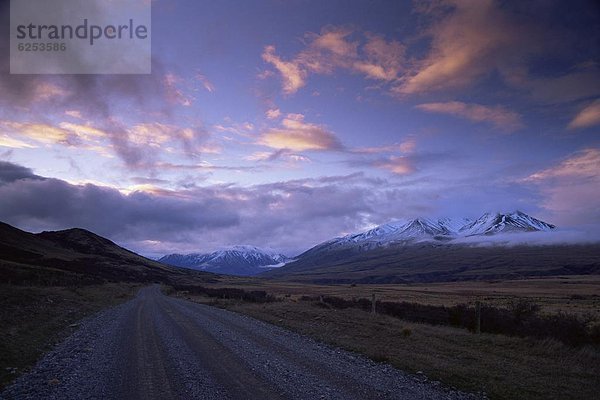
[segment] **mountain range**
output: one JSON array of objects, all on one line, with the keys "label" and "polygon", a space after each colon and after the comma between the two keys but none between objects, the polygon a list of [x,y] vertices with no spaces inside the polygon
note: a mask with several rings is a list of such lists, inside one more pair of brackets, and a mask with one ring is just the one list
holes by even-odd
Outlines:
[{"label": "mountain range", "polygon": [[[435,220],[419,218],[411,221],[389,223],[361,233],[348,235],[318,245],[291,260],[283,255],[250,246],[236,246],[207,254],[170,256],[172,264],[188,261],[200,269],[179,268],[150,260],[121,247],[109,240],[84,229],[71,229],[33,234],[0,222],[0,282],[19,285],[66,286],[119,282],[186,284],[193,282],[214,282],[220,276],[204,271],[214,270],[219,273],[248,275],[260,272],[259,276],[269,279],[319,283],[400,283],[503,279],[543,276],[600,274],[600,245],[596,243],[578,244],[527,245],[517,243],[524,235],[511,235],[516,232],[552,231],[555,227],[518,212],[508,214],[485,215],[475,220]],[[473,245],[472,241],[491,241],[495,245]]]},{"label": "mountain range", "polygon": [[[363,232],[351,234],[324,242],[291,259],[283,255],[251,246],[235,246],[208,253],[172,254],[162,257],[157,261],[169,265],[217,273],[246,276],[262,274],[269,275],[279,275],[275,272],[268,272],[288,264],[293,266],[306,265],[317,265],[335,260],[339,261],[353,256],[359,253],[369,253],[377,249],[386,248],[412,247],[426,243],[449,244],[464,244],[464,241],[473,241],[484,240],[490,236],[512,238],[508,233],[546,231],[554,230],[555,226],[539,220],[519,211],[505,214],[495,214],[487,213],[474,220],[466,218],[456,219],[445,218],[439,219],[418,218],[406,221],[394,221]],[[282,270],[287,271],[289,267]]]},{"label": "mountain range", "polygon": [[[537,245],[522,243],[524,236],[535,236],[535,232],[549,232],[555,230],[555,226],[539,220],[519,211],[506,214],[485,214],[475,220],[465,219],[435,219],[418,218],[407,221],[397,221],[379,226],[364,232],[344,236],[321,243],[301,254],[283,267],[263,273],[262,277],[323,284],[356,283],[405,283],[470,280],[509,279],[538,276],[585,274],[600,273],[600,246],[593,244],[569,245],[565,244]],[[522,236],[515,233],[527,233]]]},{"label": "mountain range", "polygon": [[174,254],[167,255],[157,260],[162,263],[174,266],[210,272],[244,276],[255,275],[264,272],[269,268],[274,268],[282,266],[292,260],[284,255],[276,253],[253,246],[245,245],[238,245],[208,253]]},{"label": "mountain range", "polygon": [[[555,229],[554,225],[539,220],[520,211],[516,211],[511,213],[503,214],[498,213],[494,214],[486,213],[474,220],[466,218],[456,219],[445,218],[439,219],[418,218],[407,221],[397,221],[378,226],[365,232],[351,234],[324,242],[312,248],[298,257],[299,260],[307,253],[313,253],[319,251],[326,251],[340,247],[349,248],[359,251],[365,251],[384,246],[413,244],[426,241],[449,242],[455,241],[461,243],[461,238],[470,238],[470,242],[478,237],[483,240],[487,237],[500,234],[523,232],[550,231]],[[506,236],[507,241],[512,237]]]}]

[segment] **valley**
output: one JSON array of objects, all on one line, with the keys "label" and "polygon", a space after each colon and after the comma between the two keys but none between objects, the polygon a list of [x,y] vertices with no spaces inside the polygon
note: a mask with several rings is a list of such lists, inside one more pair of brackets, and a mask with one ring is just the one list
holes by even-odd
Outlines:
[{"label": "valley", "polygon": [[[105,378],[89,381],[98,383],[124,366],[96,335],[85,349],[63,355],[58,349],[86,332],[88,324],[114,309],[142,309],[134,324],[129,310],[122,321],[130,335],[118,336],[120,344],[137,339],[125,363],[144,362],[151,366],[144,374],[130,376],[135,384],[110,387],[111,392],[153,398],[168,393],[187,399],[195,389],[221,396],[226,392],[233,398],[244,398],[242,388],[228,383],[227,372],[216,368],[206,373],[214,377],[198,389],[199,381],[187,381],[188,392],[168,392],[198,363],[223,352],[231,362],[231,368],[243,374],[253,389],[285,393],[285,385],[268,383],[267,375],[246,369],[260,343],[268,343],[270,339],[252,335],[243,337],[257,346],[242,350],[231,347],[228,339],[204,324],[210,309],[221,308],[261,320],[318,341],[368,357],[386,371],[405,371],[408,386],[398,390],[411,392],[414,382],[419,388],[415,399],[440,390],[457,398],[528,399],[583,399],[598,390],[596,378],[600,355],[593,333],[600,320],[600,283],[598,245],[490,246],[451,245],[428,241],[351,252],[306,253],[296,261],[256,276],[233,276],[165,265],[135,254],[94,233],[80,229],[32,234],[1,224],[0,248],[1,290],[2,385],[11,394],[30,384],[46,382],[49,390],[78,390],[69,372],[72,361],[85,362],[89,350],[107,362]],[[557,338],[534,330],[516,334],[490,333],[489,316],[510,318],[519,303],[534,310],[527,321],[571,323]],[[457,309],[470,319],[477,301],[483,304],[483,334],[475,334],[465,327],[433,321],[424,313]],[[408,307],[419,313],[401,318],[388,313],[390,307]],[[46,354],[52,361],[48,370],[33,366]],[[202,329],[187,332],[193,313]],[[142,312],[148,307],[166,311],[163,317]],[[335,392],[340,390],[336,379],[322,384]],[[222,329],[235,336],[241,321]],[[194,334],[217,342],[200,346]],[[276,352],[266,356],[269,364],[283,356]],[[370,314],[372,295],[376,300],[376,315]],[[15,388],[9,385],[22,375],[25,380]],[[238,256],[245,257],[248,247],[237,248]],[[176,359],[183,354],[194,354],[186,361]],[[294,360],[287,368],[304,368]],[[577,336],[577,329],[585,329],[585,338]],[[173,343],[169,332],[180,332]],[[190,309],[181,316],[175,308]],[[178,301],[165,300],[160,291]],[[196,303],[212,307],[195,309]],[[146,335],[132,325],[153,333]],[[384,398],[398,398],[388,391]],[[284,398],[297,396],[289,391]]]}]

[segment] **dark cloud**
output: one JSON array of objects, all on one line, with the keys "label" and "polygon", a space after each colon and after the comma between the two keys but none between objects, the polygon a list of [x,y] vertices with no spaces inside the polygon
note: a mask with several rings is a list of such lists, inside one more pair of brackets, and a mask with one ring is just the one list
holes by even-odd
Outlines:
[{"label": "dark cloud", "polygon": [[197,193],[193,199],[139,192],[126,195],[113,188],[90,185],[73,185],[59,179],[43,179],[32,174],[30,170],[10,163],[1,163],[0,174],[5,183],[0,186],[0,220],[32,230],[57,229],[72,227],[82,227],[113,238],[128,238],[128,240],[159,240],[175,232],[186,231],[202,232],[204,230],[234,226],[239,223],[239,216],[234,204],[211,193]]},{"label": "dark cloud", "polygon": [[128,99],[139,105],[147,106],[152,94],[163,94],[165,89],[162,83],[165,72],[165,68],[158,59],[153,59],[152,66],[152,74],[146,75],[105,75],[83,74],[50,75],[10,74],[10,0],[0,1],[0,52],[2,56],[0,62],[0,104],[6,107],[31,107],[40,93],[40,88],[51,86],[62,89],[63,95],[53,98],[51,103],[45,105],[55,109],[61,113],[69,107],[74,107],[91,115],[111,116],[113,108],[120,106],[113,101],[117,99]]},{"label": "dark cloud", "polygon": [[31,169],[15,164],[8,162],[4,161],[0,161],[0,186],[4,184],[10,183],[18,180],[25,179],[45,179],[34,174]]},{"label": "dark cloud", "polygon": [[31,179],[34,175],[29,169],[8,163],[2,163],[0,176],[10,176],[6,183],[0,186],[0,220],[34,231],[75,227],[86,228],[143,252],[160,254],[172,251],[188,251],[209,250],[222,245],[244,243],[273,247],[293,254],[319,242],[343,233],[361,229],[372,220],[382,222],[398,214],[401,208],[408,212],[415,212],[403,191],[381,189],[382,181],[364,178],[362,174],[316,179],[307,179],[246,187],[231,185],[218,185],[192,188],[175,192],[162,190],[124,194],[115,189],[93,185],[73,185],[58,179]]},{"label": "dark cloud", "polygon": [[358,231],[399,218],[459,216],[477,217],[485,211],[497,212],[521,209],[551,223],[556,222],[541,208],[532,209],[526,205],[541,203],[534,192],[512,181],[493,179],[483,174],[474,178],[458,178],[450,182],[442,177],[422,175],[403,185],[391,180],[369,178],[360,173],[348,175],[286,181],[244,187],[228,184],[186,188],[178,191],[148,188],[149,192],[136,192],[125,194],[113,188],[90,185],[73,185],[61,180],[37,177],[29,169],[10,163],[0,163],[0,175],[5,183],[0,184],[0,220],[31,231],[80,227],[89,229],[143,254],[157,256],[172,252],[208,251],[224,245],[247,244],[269,247],[293,256],[314,245],[337,236]]}]

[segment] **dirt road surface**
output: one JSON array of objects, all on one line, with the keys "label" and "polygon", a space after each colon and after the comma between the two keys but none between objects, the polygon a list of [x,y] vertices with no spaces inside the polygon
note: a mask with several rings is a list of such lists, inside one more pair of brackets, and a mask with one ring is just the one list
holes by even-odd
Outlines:
[{"label": "dirt road surface", "polygon": [[437,383],[399,371],[386,364],[376,363],[358,355],[318,343],[313,340],[251,318],[212,307],[165,296],[157,285],[141,290],[135,299],[85,320],[77,331],[42,359],[31,372],[21,377],[0,395],[2,399],[299,399],[470,399],[474,396],[450,390]]}]

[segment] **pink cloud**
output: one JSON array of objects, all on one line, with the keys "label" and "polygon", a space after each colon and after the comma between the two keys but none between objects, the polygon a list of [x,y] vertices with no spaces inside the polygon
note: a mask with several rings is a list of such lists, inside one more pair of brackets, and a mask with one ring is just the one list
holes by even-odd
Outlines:
[{"label": "pink cloud", "polygon": [[318,150],[338,150],[343,147],[337,137],[323,126],[311,123],[305,122],[303,114],[288,114],[282,121],[280,127],[269,129],[260,136],[258,143],[276,149],[285,149],[295,151]]},{"label": "pink cloud", "polygon": [[363,60],[356,61],[353,65],[353,69],[364,74],[367,78],[372,79],[386,81],[392,81],[396,80],[403,69],[405,46],[396,41],[386,41],[383,37],[372,34],[367,34],[367,41],[363,48],[365,56]]},{"label": "pink cloud", "polygon": [[426,57],[417,61],[414,70],[402,78],[402,83],[393,89],[398,95],[415,94],[452,88],[466,87],[492,69],[499,66],[507,49],[517,50],[515,44],[524,41],[528,37],[520,35],[520,28],[499,8],[497,3],[491,0],[446,0],[438,2],[432,7],[422,7],[420,11],[434,18],[435,22],[424,33],[431,38],[431,47]]},{"label": "pink cloud", "polygon": [[266,117],[269,119],[276,119],[280,117],[281,116],[281,112],[280,109],[276,108],[273,108],[266,111]]},{"label": "pink cloud", "polygon": [[365,32],[363,42],[350,40],[355,33],[351,28],[329,26],[322,29],[320,34],[311,33],[305,34],[306,47],[289,61],[285,61],[280,57],[276,55],[274,46],[267,46],[262,56],[265,61],[273,65],[282,77],[282,85],[284,94],[293,94],[306,85],[306,80],[310,74],[331,74],[338,68],[362,75],[369,79],[390,82],[396,80],[403,68],[405,47],[398,41],[387,41],[381,36]]},{"label": "pink cloud", "polygon": [[197,75],[196,73],[196,78],[203,86],[207,91],[211,93],[215,91],[215,87],[212,83],[205,75],[198,73]]},{"label": "pink cloud", "polygon": [[395,156],[392,156],[387,159],[379,161],[375,163],[375,166],[381,168],[385,169],[395,174],[400,175],[407,175],[415,172],[415,168],[411,162],[408,158],[403,156],[399,157]]},{"label": "pink cloud", "polygon": [[364,147],[348,150],[352,153],[361,154],[370,154],[393,153],[398,153],[398,152],[407,154],[412,153],[415,149],[417,144],[414,137],[410,137],[402,142],[390,145],[373,147]]},{"label": "pink cloud", "polygon": [[63,98],[69,95],[69,91],[54,83],[46,81],[41,81],[35,88],[33,94],[33,98],[35,102],[44,102],[55,99],[59,98]]},{"label": "pink cloud", "polygon": [[287,94],[292,94],[305,85],[306,72],[298,65],[294,62],[287,62],[283,60],[275,54],[275,46],[267,46],[262,55],[263,60],[273,65],[277,69],[281,76],[283,81],[283,92]]},{"label": "pink cloud", "polygon": [[542,206],[550,212],[557,223],[566,225],[583,224],[600,224],[600,204],[597,199],[600,192],[600,148],[589,148],[576,153],[561,161],[556,165],[532,174],[521,182],[538,185],[540,191],[543,197]]},{"label": "pink cloud", "polygon": [[178,86],[182,79],[174,74],[168,72],[164,77],[163,82],[167,98],[168,101],[179,104],[183,106],[190,106],[193,102],[193,98],[190,96],[185,94]]},{"label": "pink cloud", "polygon": [[469,104],[456,101],[451,102],[437,103],[428,103],[417,105],[416,108],[427,112],[447,114],[464,118],[476,122],[485,122],[490,123],[499,128],[509,131],[517,130],[523,126],[520,115],[513,111],[507,109],[501,106],[487,106],[476,104]]},{"label": "pink cloud", "polygon": [[593,126],[600,124],[600,100],[597,100],[592,103],[581,110],[568,125],[568,129],[576,129],[585,128]]}]

